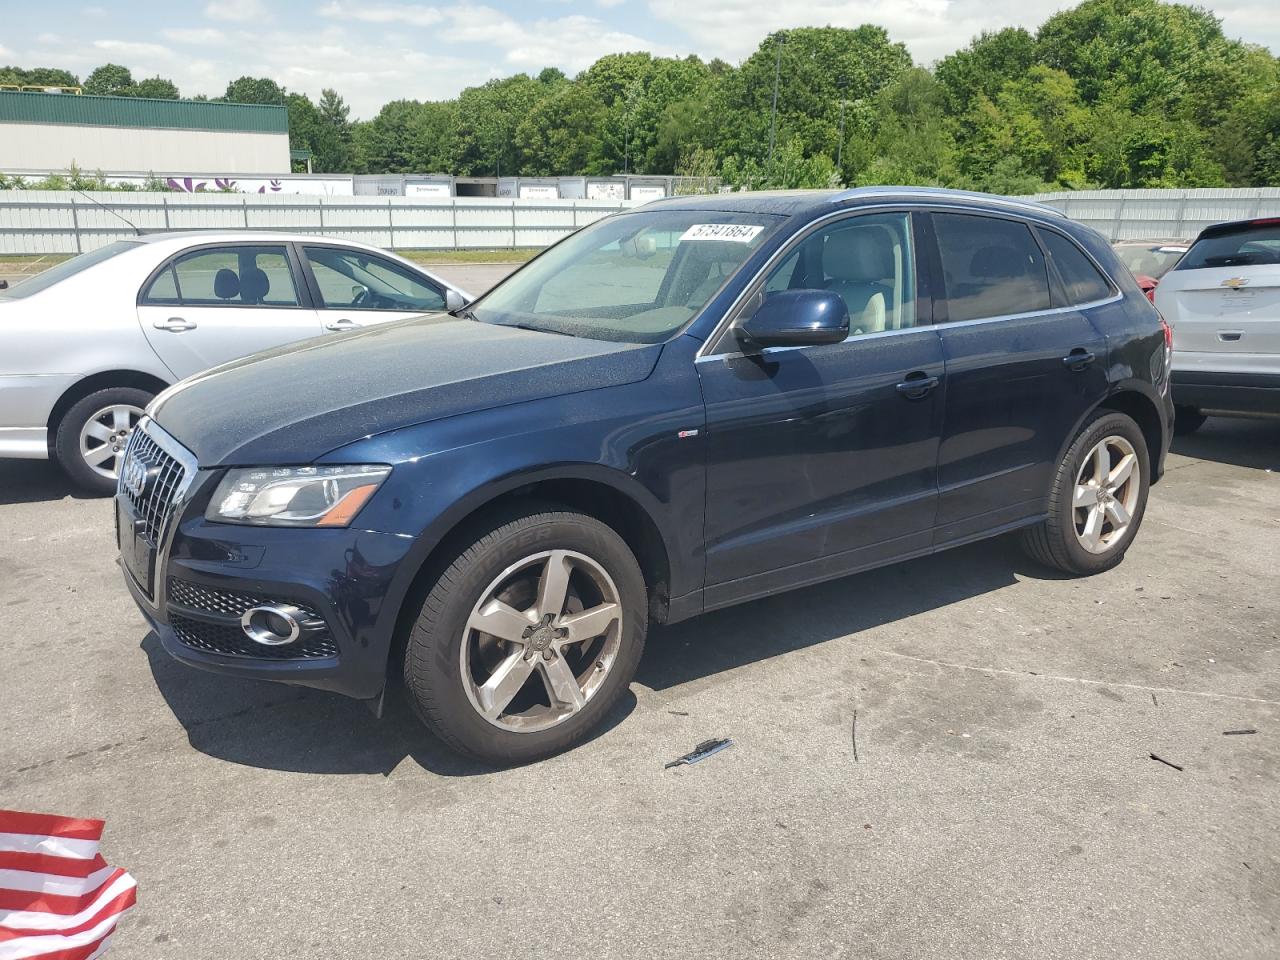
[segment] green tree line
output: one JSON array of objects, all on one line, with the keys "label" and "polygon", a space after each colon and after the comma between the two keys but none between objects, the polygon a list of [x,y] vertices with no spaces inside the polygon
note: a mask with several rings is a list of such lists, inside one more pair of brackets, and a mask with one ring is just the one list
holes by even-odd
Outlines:
[{"label": "green tree line", "polygon": [[[1149,0],[1086,0],[1049,18],[1034,32],[1017,27],[984,34],[930,68],[922,67],[882,28],[796,28],[771,34],[740,64],[629,53],[606,55],[572,79],[555,68],[494,80],[443,101],[393,100],[368,120],[352,121],[341,96],[327,89],[316,103],[265,78],[241,77],[219,99],[287,106],[293,147],[311,149],[318,172],[484,175],[679,174],[721,178],[743,188],[924,183],[1017,194],[1053,189],[1280,185],[1280,61],[1264,48],[1225,37],[1219,20],[1204,8]],[[173,84],[160,78],[135,82],[124,67],[105,65],[86,78],[86,91],[176,97]],[[0,82],[68,83],[76,79],[64,71],[20,71],[0,67]]]}]

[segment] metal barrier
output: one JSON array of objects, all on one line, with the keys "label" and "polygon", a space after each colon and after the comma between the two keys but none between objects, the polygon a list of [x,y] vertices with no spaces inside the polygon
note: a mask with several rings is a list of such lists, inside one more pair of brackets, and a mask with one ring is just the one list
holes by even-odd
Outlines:
[{"label": "metal barrier", "polygon": [[[0,190],[0,254],[75,254],[135,235],[133,224],[141,233],[168,230],[259,230],[321,235],[355,240],[390,249],[473,249],[547,246],[574,230],[618,210],[639,205],[637,200],[544,200],[497,198],[351,197],[198,193],[27,191]],[[1028,198],[1052,205],[1110,238],[1189,239],[1210,223],[1263,216],[1280,216],[1280,188],[1086,191],[1039,194]]]},{"label": "metal barrier", "polygon": [[388,249],[480,249],[546,246],[587,224],[622,209],[640,205],[638,200],[543,200],[482,198],[343,197],[248,195],[216,193],[195,193],[28,191],[0,191],[0,254],[75,254],[142,233],[172,230],[257,230],[319,235],[353,240]]},{"label": "metal barrier", "polygon": [[1280,188],[1214,189],[1216,188],[1060,192],[1041,194],[1025,198],[1045,203],[1063,211],[1066,215],[1095,229],[1111,240],[1128,239],[1193,239],[1201,229],[1214,223],[1268,216],[1280,216]]}]

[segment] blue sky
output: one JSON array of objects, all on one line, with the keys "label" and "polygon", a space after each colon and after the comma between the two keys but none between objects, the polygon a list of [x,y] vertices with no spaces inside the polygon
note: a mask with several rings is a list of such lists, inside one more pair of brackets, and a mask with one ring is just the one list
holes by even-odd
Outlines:
[{"label": "blue sky", "polygon": [[[370,116],[386,101],[400,98],[439,99],[491,78],[556,65],[571,75],[606,53],[641,49],[664,55],[719,56],[736,63],[749,54],[769,31],[788,26],[881,24],[908,46],[917,62],[927,64],[961,46],[981,30],[1013,25],[1034,27],[1053,11],[1073,5],[1069,0],[653,0],[543,0],[442,3],[379,0],[171,0],[162,5],[140,0],[22,3],[13,0],[0,18],[0,64],[63,66],[83,76],[105,61],[126,64],[138,78],[158,74],[174,79],[185,94],[221,94],[228,81],[242,75],[269,76],[291,89],[317,96],[324,86],[336,87],[360,118]],[[1280,0],[1201,0],[1223,19],[1227,34],[1280,50]]]}]

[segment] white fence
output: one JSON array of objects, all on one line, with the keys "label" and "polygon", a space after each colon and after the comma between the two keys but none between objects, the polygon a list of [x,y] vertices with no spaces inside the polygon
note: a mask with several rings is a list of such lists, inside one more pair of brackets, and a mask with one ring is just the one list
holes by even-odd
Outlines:
[{"label": "white fence", "polygon": [[[135,234],[132,224],[142,231],[236,229],[272,230],[346,238],[390,249],[469,249],[546,246],[581,226],[641,201],[625,200],[545,200],[494,198],[352,197],[120,192],[0,191],[0,254],[80,253]],[[1170,239],[1190,238],[1210,223],[1261,216],[1280,216],[1280,188],[1094,191],[1043,194],[1032,198],[1056,207],[1111,239],[1137,238]]]},{"label": "white fence", "polygon": [[1192,239],[1205,227],[1213,223],[1267,216],[1280,216],[1280,188],[1207,189],[1171,189],[1083,191],[1042,194],[1027,198],[1042,202],[1061,210],[1070,217],[1097,230],[1109,239]]},{"label": "white fence", "polygon": [[549,200],[469,198],[266,196],[211,193],[190,194],[135,192],[0,191],[0,254],[84,253],[110,242],[143,233],[171,230],[257,230],[322,235],[358,241],[389,249],[473,249],[546,246],[582,226],[639,202],[626,200]]}]

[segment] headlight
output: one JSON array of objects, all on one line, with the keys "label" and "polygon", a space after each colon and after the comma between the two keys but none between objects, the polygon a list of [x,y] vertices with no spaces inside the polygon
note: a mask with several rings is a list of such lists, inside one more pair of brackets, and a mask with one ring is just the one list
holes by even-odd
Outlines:
[{"label": "headlight", "polygon": [[391,467],[382,465],[270,467],[231,469],[221,481],[206,512],[206,518],[212,521],[248,524],[314,527],[346,527],[391,472]]}]

